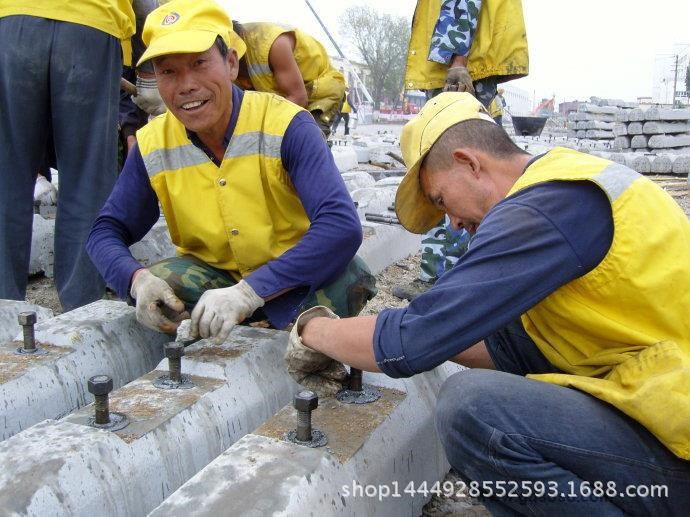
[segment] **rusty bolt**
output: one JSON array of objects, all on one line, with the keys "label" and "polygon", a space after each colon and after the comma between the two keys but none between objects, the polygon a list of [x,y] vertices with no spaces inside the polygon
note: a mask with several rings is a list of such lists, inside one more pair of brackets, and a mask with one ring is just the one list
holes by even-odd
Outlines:
[{"label": "rusty bolt", "polygon": [[354,368],[350,368],[350,380],[349,389],[352,391],[361,392],[363,391],[362,378],[362,370]]},{"label": "rusty bolt", "polygon": [[167,356],[168,361],[170,380],[178,383],[182,382],[181,365],[181,359],[184,354],[184,344],[181,342],[171,342],[166,344],[164,348],[166,358]]},{"label": "rusty bolt", "polygon": [[23,350],[29,352],[34,352],[36,349],[34,326],[37,320],[36,313],[32,311],[22,312],[18,314],[18,323],[22,326],[23,334]]},{"label": "rusty bolt", "polygon": [[313,391],[307,390],[303,390],[295,395],[294,406],[297,411],[297,418],[296,439],[300,441],[307,442],[312,440],[312,435],[311,412],[318,407],[318,396]]},{"label": "rusty bolt", "polygon": [[89,378],[87,385],[88,391],[94,395],[95,401],[95,424],[106,424],[110,423],[108,395],[113,389],[113,382],[112,378],[106,375],[99,375]]}]

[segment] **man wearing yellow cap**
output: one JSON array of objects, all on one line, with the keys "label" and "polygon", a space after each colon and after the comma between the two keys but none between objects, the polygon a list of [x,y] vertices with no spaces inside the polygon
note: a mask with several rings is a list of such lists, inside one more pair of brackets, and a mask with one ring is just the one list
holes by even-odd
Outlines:
[{"label": "man wearing yellow cap", "polygon": [[[261,92],[244,92],[233,84],[238,72],[238,56],[246,51],[226,12],[212,0],[174,0],[153,11],[146,20],[142,36],[147,48],[139,61],[153,60],[158,88],[168,110],[137,132],[137,146],[131,151],[111,195],[94,224],[88,243],[88,252],[106,280],[123,298],[129,293],[136,302],[138,320],[148,327],[170,333],[191,310],[191,334],[223,342],[234,325],[251,318],[268,319],[275,328],[285,327],[302,308],[324,301],[340,314],[355,315],[375,292],[373,278],[362,261],[354,257],[362,238],[360,223],[353,205],[321,133],[309,113],[281,97]],[[144,236],[158,218],[160,205],[179,255],[144,269],[132,256],[127,247]]]},{"label": "man wearing yellow cap", "polygon": [[[474,237],[465,256],[430,289],[405,308],[384,310],[380,315],[337,320],[323,308],[313,308],[300,315],[292,332],[286,358],[291,371],[300,379],[299,358],[310,353],[311,365],[320,357],[326,384],[340,363],[403,378],[453,360],[472,368],[450,377],[439,394],[436,424],[449,461],[496,513],[558,515],[682,514],[690,503],[690,222],[672,198],[653,182],[620,164],[560,147],[534,158],[516,146],[471,94],[447,92],[433,98],[403,130],[401,144],[408,171],[397,192],[396,209],[402,225],[421,234],[446,213],[457,228],[466,228]],[[320,372],[311,370],[300,375],[316,386]]]}]

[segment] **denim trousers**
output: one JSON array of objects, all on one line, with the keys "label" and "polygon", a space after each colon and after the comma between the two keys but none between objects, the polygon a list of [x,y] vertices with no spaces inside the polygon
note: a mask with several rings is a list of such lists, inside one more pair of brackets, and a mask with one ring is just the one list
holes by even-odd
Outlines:
[{"label": "denim trousers", "polygon": [[0,170],[0,298],[24,300],[28,277],[33,215],[33,188],[36,175],[44,160],[50,139],[54,145],[59,175],[59,189],[54,240],[54,267],[55,283],[63,309],[69,310],[101,298],[105,292],[105,284],[85,252],[84,245],[96,216],[113,187],[117,174],[117,126],[119,81],[122,65],[120,41],[114,36],[84,25],[47,19],[36,16],[8,16],[0,18]]},{"label": "denim trousers", "polygon": [[678,458],[641,425],[610,405],[579,391],[524,377],[526,373],[545,373],[558,371],[545,359],[519,322],[515,322],[484,340],[497,370],[471,369],[454,375],[442,386],[437,407],[437,428],[450,463],[466,482],[468,495],[478,496],[493,515],[653,515],[657,516],[686,515],[690,509],[690,462]]}]

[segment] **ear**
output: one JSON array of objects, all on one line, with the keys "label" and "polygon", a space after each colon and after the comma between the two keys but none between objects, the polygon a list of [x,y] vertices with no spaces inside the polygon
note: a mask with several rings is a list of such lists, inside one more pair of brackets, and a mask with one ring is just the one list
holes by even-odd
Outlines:
[{"label": "ear", "polygon": [[477,154],[473,149],[463,148],[456,148],[453,152],[453,159],[458,164],[462,164],[469,167],[470,171],[475,177],[479,177],[481,167],[479,158]]},{"label": "ear", "polygon": [[230,78],[233,82],[237,79],[239,68],[239,59],[237,53],[235,49],[228,49],[227,61],[229,68],[230,74]]}]

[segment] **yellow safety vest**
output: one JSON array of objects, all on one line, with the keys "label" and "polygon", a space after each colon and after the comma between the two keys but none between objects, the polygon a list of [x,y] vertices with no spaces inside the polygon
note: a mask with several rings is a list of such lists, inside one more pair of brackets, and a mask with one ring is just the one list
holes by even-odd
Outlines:
[{"label": "yellow safety vest", "polygon": [[566,374],[529,375],[533,378],[581,390],[614,406],[643,425],[680,458],[690,459],[690,222],[674,200],[650,180],[619,164],[564,148],[556,148],[529,166],[507,196],[541,182],[584,180],[592,181],[606,193],[611,204],[614,232],[611,248],[600,264],[587,274],[562,286],[523,315],[522,322],[527,332],[547,359]]},{"label": "yellow safety vest", "polygon": [[247,45],[247,50],[245,55],[250,78],[255,90],[280,94],[269,65],[269,52],[276,38],[282,34],[292,31],[296,41],[294,56],[304,81],[308,97],[308,111],[322,111],[324,121],[330,122],[340,109],[346,88],[344,76],[332,66],[326,50],[319,41],[298,29],[269,23],[260,22],[243,24],[244,32],[241,36]]},{"label": "yellow safety vest", "polygon": [[169,112],[157,117],[137,132],[137,139],[151,184],[162,207],[171,237],[179,255],[192,255],[216,268],[229,271],[237,280],[295,246],[310,226],[310,222],[281,159],[281,142],[288,125],[301,108],[279,96],[257,92],[245,92],[236,125],[220,167],[216,166],[203,151],[191,143],[182,124]]},{"label": "yellow safety vest", "polygon": [[488,110],[491,117],[495,118],[503,115],[503,107],[502,103],[498,100],[498,96],[495,96],[489,105]]},{"label": "yellow safety vest", "polygon": [[[468,57],[468,71],[474,81],[497,75],[499,83],[525,76],[529,70],[528,49],[521,0],[483,0],[475,33]],[[428,60],[430,44],[440,12],[442,0],[418,0],[413,20],[404,83],[406,89],[418,89],[425,90],[444,87],[448,66]]]},{"label": "yellow safety vest", "polygon": [[121,40],[123,55],[123,65],[131,66],[131,46],[130,37],[135,33],[135,14],[132,7],[132,0],[19,0],[1,0],[0,5],[0,17],[15,15],[26,15],[80,24],[100,30]]},{"label": "yellow safety vest", "polygon": [[351,113],[351,107],[348,101],[346,100],[345,100],[342,107],[341,112],[342,113],[347,113],[347,114]]}]

